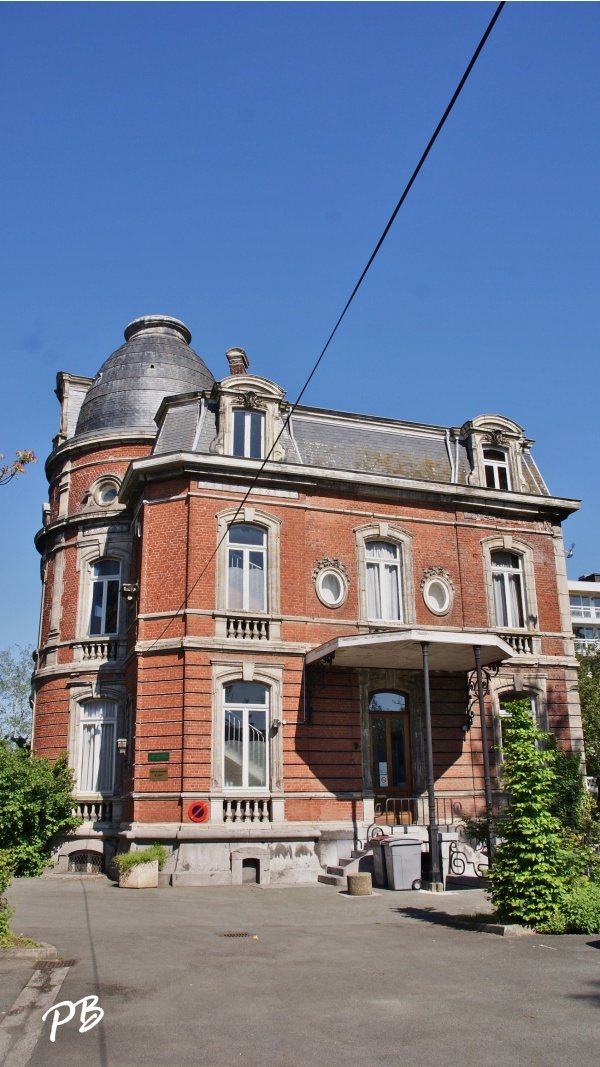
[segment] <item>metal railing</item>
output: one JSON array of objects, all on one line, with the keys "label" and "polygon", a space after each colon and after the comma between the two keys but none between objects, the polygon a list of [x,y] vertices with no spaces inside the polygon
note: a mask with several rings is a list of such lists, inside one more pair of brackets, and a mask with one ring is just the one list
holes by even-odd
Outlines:
[{"label": "metal railing", "polygon": [[[416,797],[375,797],[375,824],[379,826],[391,826],[414,825],[427,826],[429,822],[429,803],[427,794]],[[486,817],[485,795],[473,793],[452,797],[435,797],[436,822],[440,825],[450,825],[460,823],[464,818],[475,819],[482,819]],[[493,815],[497,817],[502,808],[504,794],[496,793],[493,797]]]}]

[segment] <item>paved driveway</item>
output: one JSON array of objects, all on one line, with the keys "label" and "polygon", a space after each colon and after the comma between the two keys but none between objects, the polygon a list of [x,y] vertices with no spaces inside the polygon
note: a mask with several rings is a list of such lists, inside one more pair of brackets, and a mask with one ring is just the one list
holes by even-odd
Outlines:
[{"label": "paved driveway", "polygon": [[[59,1027],[53,1044],[48,1020],[30,1059],[32,1067],[171,1067],[231,1067],[240,1063],[252,1067],[399,1067],[445,1067],[539,1067],[569,1064],[596,1066],[600,1056],[600,937],[528,937],[512,939],[462,930],[431,922],[431,913],[481,910],[480,892],[443,895],[383,892],[370,898],[347,898],[331,887],[281,889],[249,887],[120,891],[110,883],[81,880],[20,880],[9,891],[16,909],[13,927],[57,946],[63,958],[77,961],[69,969],[56,1000],[74,1002],[95,993],[105,1014],[101,1023],[82,1035],[75,1020]],[[2,1008],[6,1012],[31,969],[21,962],[1,964]],[[244,932],[251,937],[224,937]]]}]

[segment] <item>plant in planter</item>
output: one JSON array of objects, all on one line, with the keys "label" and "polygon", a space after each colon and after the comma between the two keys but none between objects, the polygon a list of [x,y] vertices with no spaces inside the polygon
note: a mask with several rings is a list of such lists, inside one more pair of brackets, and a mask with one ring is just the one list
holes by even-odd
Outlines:
[{"label": "plant in planter", "polygon": [[119,888],[156,888],[158,884],[158,873],[163,867],[168,855],[167,849],[163,845],[156,843],[150,847],[136,851],[116,855],[113,861],[119,873]]}]

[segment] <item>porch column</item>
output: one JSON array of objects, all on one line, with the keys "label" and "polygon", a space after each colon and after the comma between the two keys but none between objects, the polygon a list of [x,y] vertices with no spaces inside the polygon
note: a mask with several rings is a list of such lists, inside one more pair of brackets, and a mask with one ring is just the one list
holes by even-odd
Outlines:
[{"label": "porch column", "polygon": [[473,648],[475,658],[478,698],[480,714],[482,745],[483,751],[487,833],[486,832],[489,865],[491,866],[493,858],[491,823],[493,813],[491,783],[489,759],[486,716],[485,711],[483,681],[481,663],[481,647],[476,644]]},{"label": "porch column", "polygon": [[427,758],[427,782],[429,805],[429,823],[428,827],[430,866],[430,881],[431,887],[437,889],[441,885],[442,879],[440,866],[439,835],[436,814],[432,741],[431,714],[429,676],[429,642],[421,642],[423,666],[424,700]]}]

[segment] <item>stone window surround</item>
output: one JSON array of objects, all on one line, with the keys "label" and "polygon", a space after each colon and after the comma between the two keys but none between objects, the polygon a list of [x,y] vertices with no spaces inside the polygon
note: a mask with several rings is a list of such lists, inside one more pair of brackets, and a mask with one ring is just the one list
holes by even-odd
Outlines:
[{"label": "stone window surround", "polygon": [[503,759],[501,721],[501,705],[509,696],[517,699],[524,697],[534,698],[536,719],[539,728],[546,733],[548,729],[547,691],[547,680],[545,674],[535,671],[520,671],[508,676],[499,676],[491,681],[491,695],[493,719],[494,739],[497,767],[501,766]]},{"label": "stone window surround", "polygon": [[492,565],[491,556],[494,551],[507,551],[520,557],[522,564],[522,587],[524,619],[525,624],[522,629],[537,632],[539,628],[539,624],[535,586],[535,575],[533,555],[533,547],[527,542],[508,535],[484,538],[481,542],[489,626],[497,630],[511,629],[496,622],[496,615],[493,588]]},{"label": "stone window surround", "polygon": [[[356,540],[357,567],[358,606],[360,624],[394,629],[394,625],[413,624],[416,620],[412,547],[413,535],[392,522],[380,521],[353,528]],[[400,546],[400,569],[402,612],[402,620],[396,623],[385,620],[372,620],[368,616],[366,577],[366,543],[375,540],[382,540]]]},{"label": "stone window surround", "polygon": [[[282,721],[283,664],[263,664],[248,660],[218,660],[212,659],[212,725],[211,796],[211,822],[223,823],[223,799],[250,798],[260,795],[270,796],[273,810],[273,822],[283,822],[283,724],[275,730],[270,724],[275,720]],[[266,791],[251,789],[225,789],[223,782],[223,761],[224,739],[223,716],[223,690],[226,685],[240,681],[253,682],[266,686],[269,690],[269,772],[270,780]]]},{"label": "stone window surround", "polygon": [[[110,794],[92,793],[78,794],[77,787],[80,753],[81,729],[81,709],[83,705],[96,700],[104,700],[114,702],[117,708],[115,742],[118,737],[122,737],[125,720],[126,697],[125,686],[96,683],[80,683],[70,685],[69,700],[69,717],[67,746],[69,764],[75,773],[76,795],[89,800],[103,800]],[[115,752],[115,770],[113,796],[120,794],[121,774],[120,760]]]},{"label": "stone window surround", "polygon": [[240,409],[259,412],[265,414],[264,427],[264,454],[265,458],[273,450],[269,458],[274,461],[283,461],[286,457],[285,449],[281,442],[272,447],[283,427],[284,419],[281,412],[281,406],[285,393],[278,385],[264,378],[250,374],[239,374],[227,377],[217,384],[219,402],[218,431],[210,446],[210,450],[213,454],[233,456],[233,410]]},{"label": "stone window surround", "polygon": [[[461,436],[469,440],[473,469],[467,483],[487,488],[485,470],[485,459],[483,453],[485,448],[493,448],[505,452],[508,471],[509,491],[528,491],[523,475],[521,457],[522,451],[528,449],[532,443],[524,437],[522,428],[515,423],[501,416],[479,416],[461,428]],[[490,492],[497,492],[501,490],[490,489]]]},{"label": "stone window surround", "polygon": [[[121,563],[120,584],[128,582],[130,559],[131,535],[113,534],[108,527],[107,530],[89,537],[81,535],[77,543],[77,560],[76,567],[79,574],[76,631],[76,641],[90,640],[89,625],[93,579],[92,570],[93,564],[106,559],[112,559]],[[119,632],[113,636],[115,640],[124,633],[126,622],[126,612],[120,602],[119,607]]]},{"label": "stone window surround", "polygon": [[[118,495],[120,488],[122,479],[112,473],[105,473],[96,478],[85,492],[84,497],[83,504],[86,509],[100,510],[123,510],[124,506],[119,504]],[[99,495],[104,486],[116,487],[117,494],[113,500],[107,503],[102,502]]]},{"label": "stone window surround", "polygon": [[[215,597],[216,619],[215,637],[226,637],[226,619],[230,616],[270,618],[270,640],[279,640],[281,622],[272,618],[280,614],[280,538],[281,520],[260,508],[246,506],[240,510],[234,506],[217,513],[217,543],[220,547],[217,553],[216,568],[216,586]],[[267,535],[266,556],[267,610],[263,612],[253,612],[227,608],[228,554],[229,547],[227,533],[235,518],[236,523],[256,526],[265,530]]]}]

